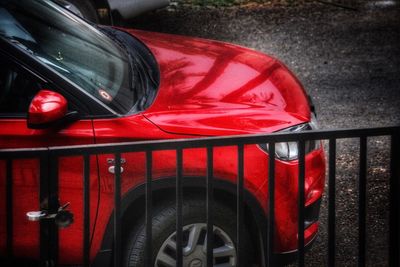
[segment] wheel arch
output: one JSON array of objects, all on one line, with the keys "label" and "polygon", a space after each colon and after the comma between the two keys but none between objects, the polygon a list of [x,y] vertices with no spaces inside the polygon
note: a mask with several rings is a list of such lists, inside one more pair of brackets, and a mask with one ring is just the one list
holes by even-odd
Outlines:
[{"label": "wheel arch", "polygon": [[[244,207],[244,218],[251,218],[247,223],[252,236],[252,241],[257,242],[257,253],[254,255],[260,255],[262,262],[264,258],[264,249],[266,230],[265,232],[266,220],[265,213],[255,197],[245,188],[244,193],[245,206]],[[145,214],[145,184],[141,184],[127,192],[123,197],[121,201],[121,213],[122,231],[126,231],[136,220]],[[112,212],[109,218],[100,249],[97,254],[92,266],[103,266],[106,262],[112,265],[113,237],[114,229],[113,220],[114,212]],[[152,185],[153,204],[161,203],[166,200],[175,200],[175,189],[176,177],[170,177],[161,179],[153,180]],[[220,201],[224,204],[230,205],[234,204],[233,208],[236,208],[236,184],[220,179],[214,178],[213,184],[214,190],[214,201]],[[198,196],[205,195],[206,185],[206,178],[202,177],[184,177],[182,184],[184,194],[191,193]],[[136,212],[128,212],[133,210]],[[126,241],[123,238],[122,242]],[[133,214],[135,216],[128,216]]]}]

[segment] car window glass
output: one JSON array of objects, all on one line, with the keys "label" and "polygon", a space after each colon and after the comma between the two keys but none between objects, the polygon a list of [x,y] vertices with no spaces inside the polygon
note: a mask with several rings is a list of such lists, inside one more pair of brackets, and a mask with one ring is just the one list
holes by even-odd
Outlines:
[{"label": "car window glass", "polygon": [[41,88],[41,84],[30,77],[25,73],[6,60],[2,59],[0,66],[0,115],[15,114],[27,114],[29,106],[31,101],[35,95]]},{"label": "car window glass", "polygon": [[132,84],[133,78],[128,57],[124,48],[119,43],[115,42],[97,28],[76,17],[51,1],[45,0],[40,1],[24,0],[15,1],[0,0],[0,37],[5,38],[17,47],[24,50],[49,67],[74,83],[80,88],[117,112],[125,114],[131,110],[136,101]]}]

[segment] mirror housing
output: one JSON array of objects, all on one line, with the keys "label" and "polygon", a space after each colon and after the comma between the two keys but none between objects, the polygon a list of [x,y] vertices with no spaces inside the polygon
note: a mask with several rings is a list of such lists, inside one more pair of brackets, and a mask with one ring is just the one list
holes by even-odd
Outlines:
[{"label": "mirror housing", "polygon": [[63,96],[56,92],[44,89],[38,92],[34,97],[29,107],[28,116],[27,123],[28,121],[28,127],[34,129],[41,129],[49,127],[62,120],[66,117],[68,104],[66,99]]}]

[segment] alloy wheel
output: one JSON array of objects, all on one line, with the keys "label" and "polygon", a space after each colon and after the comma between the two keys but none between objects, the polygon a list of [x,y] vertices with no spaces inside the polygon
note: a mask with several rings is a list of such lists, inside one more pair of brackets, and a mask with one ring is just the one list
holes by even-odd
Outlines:
[{"label": "alloy wheel", "polygon": [[[206,266],[207,261],[207,257],[206,253],[207,249],[206,245],[207,233],[207,225],[204,223],[195,223],[183,227],[183,246],[182,250],[183,260],[183,266],[192,267],[201,267]],[[215,225],[213,228],[213,238],[214,242],[213,253],[213,262],[215,267],[232,267],[236,266],[237,257],[236,254],[236,249],[233,241],[225,231]],[[157,254],[155,262],[155,267],[172,267],[176,266],[176,232],[173,232],[163,243]]]}]

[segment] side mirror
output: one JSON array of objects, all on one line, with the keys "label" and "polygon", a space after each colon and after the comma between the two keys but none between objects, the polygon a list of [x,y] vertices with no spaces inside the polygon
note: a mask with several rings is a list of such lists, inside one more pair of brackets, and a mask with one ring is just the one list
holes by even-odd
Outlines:
[{"label": "side mirror", "polygon": [[68,104],[66,99],[58,93],[48,90],[43,89],[39,91],[34,97],[29,107],[28,116],[28,127],[34,129],[41,129],[49,127],[60,121],[66,117],[67,113],[67,108]]}]

